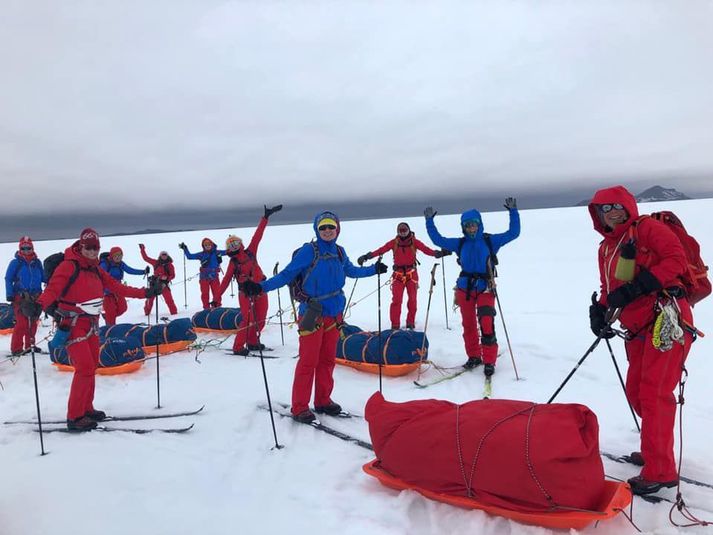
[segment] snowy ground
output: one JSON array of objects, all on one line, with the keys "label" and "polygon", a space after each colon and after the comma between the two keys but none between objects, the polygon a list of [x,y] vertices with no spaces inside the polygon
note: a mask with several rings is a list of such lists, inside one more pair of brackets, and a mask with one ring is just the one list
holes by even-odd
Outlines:
[{"label": "snowy ground", "polygon": [[[323,533],[328,534],[549,533],[542,529],[426,500],[413,492],[395,493],[362,473],[361,465],[373,457],[365,450],[284,419],[277,419],[277,432],[284,449],[275,452],[268,414],[255,408],[265,397],[259,361],[226,355],[221,349],[202,352],[197,363],[192,353],[182,353],[161,359],[162,404],[168,412],[207,404],[204,414],[183,420],[196,422],[194,430],[186,435],[99,433],[77,436],[58,434],[46,435],[47,456],[40,458],[38,435],[24,426],[0,426],[0,533],[5,535],[58,534],[144,534]],[[585,208],[522,211],[522,235],[500,253],[500,296],[521,380],[517,382],[507,352],[501,358],[493,383],[495,397],[545,402],[592,342],[587,313],[591,291],[597,289],[596,248],[598,241]],[[713,371],[710,355],[713,336],[713,298],[695,308],[697,326],[712,335],[696,342],[689,358],[684,425],[684,475],[713,483],[709,437],[713,411],[708,382]],[[638,448],[638,436],[605,346],[589,357],[557,400],[585,403],[599,415],[601,449],[623,454]],[[155,360],[129,376],[97,377],[96,406],[115,414],[153,411],[156,404]],[[35,413],[31,361],[25,356],[17,364],[0,363],[0,419],[31,419]],[[430,359],[446,367],[465,361],[458,317],[448,310],[451,330],[446,330],[441,272],[439,268],[428,333],[431,345]],[[432,397],[461,402],[481,397],[482,375],[479,371],[425,390],[415,389],[412,376],[383,381],[386,399],[401,400]],[[295,329],[285,329],[285,348],[280,345],[280,325],[271,324],[262,337],[282,359],[265,361],[273,399],[289,402],[297,343]],[[184,277],[178,242],[184,241],[195,251],[204,232],[103,239],[103,248],[122,246],[127,264],[142,268],[137,242],[143,241],[151,257],[166,248],[176,260],[178,282]],[[294,248],[313,237],[311,225],[268,227],[258,256],[265,271],[287,263]],[[353,259],[393,237],[396,220],[346,222],[339,240]],[[71,375],[55,371],[46,355],[39,357],[38,370],[43,417],[63,418]],[[351,411],[363,413],[364,402],[378,387],[378,378],[337,366],[334,399]],[[713,263],[713,240],[707,223],[713,200],[700,200],[644,206],[648,209],[674,208],[702,244],[704,258]],[[635,521],[645,532],[679,533],[668,521],[668,506],[635,501]],[[713,519],[713,491],[684,485],[685,498],[703,518]],[[348,321],[367,329],[377,329],[376,294],[355,306]],[[181,317],[199,310],[198,280],[188,281],[188,310],[183,307],[183,284],[173,285]],[[622,515],[596,528],[601,535],[635,532]],[[422,257],[419,328],[425,318],[427,277],[433,259]],[[486,231],[499,232],[507,228],[507,215],[504,211],[484,215]],[[437,225],[445,235],[458,235],[458,216],[437,216]],[[606,473],[619,479],[635,475],[636,468],[605,461]],[[367,424],[360,420],[338,421],[341,428],[368,440]],[[69,241],[35,243],[41,259],[67,246]],[[140,301],[132,301],[123,322],[143,321]],[[376,288],[376,278],[359,281],[354,298],[358,299]],[[13,244],[0,244],[0,265],[6,266],[17,247]],[[446,282],[450,288],[459,269],[451,256],[446,261]],[[409,221],[418,236],[428,243],[422,218]],[[620,366],[625,367],[622,343],[613,341]],[[382,319],[387,325],[389,296],[383,292]],[[206,233],[221,245],[229,231]],[[270,314],[277,310],[277,293],[270,293]],[[0,338],[0,353],[9,350],[9,336]],[[248,241],[253,229],[231,230]],[[188,262],[188,277],[197,273],[198,262]],[[50,328],[46,321],[37,337],[42,340]],[[141,277],[128,276],[128,283],[142,285]],[[505,349],[505,338],[498,318],[498,335]],[[181,420],[164,420],[161,425],[173,425]],[[235,304],[226,292],[224,304]]]}]

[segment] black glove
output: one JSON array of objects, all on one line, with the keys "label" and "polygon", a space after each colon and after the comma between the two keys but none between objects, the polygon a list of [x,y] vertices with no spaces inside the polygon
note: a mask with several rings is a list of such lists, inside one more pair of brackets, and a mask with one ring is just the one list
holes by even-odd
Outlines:
[{"label": "black glove", "polygon": [[13,296],[11,297],[7,297],[6,299],[8,303],[12,303],[13,302],[15,297]]},{"label": "black glove", "polygon": [[448,250],[443,249],[441,250],[436,250],[434,256],[434,257],[438,259],[439,258],[451,255],[453,253],[452,252]]},{"label": "black glove", "polygon": [[22,314],[28,318],[32,320],[39,318],[42,312],[42,308],[40,304],[34,301],[26,299],[21,302],[19,307]]},{"label": "black glove", "polygon": [[55,302],[47,307],[45,310],[45,315],[51,317],[56,320],[57,303]]},{"label": "black glove", "polygon": [[595,336],[601,336],[602,338],[609,339],[613,338],[615,334],[611,328],[607,323],[605,319],[607,308],[598,302],[596,296],[596,291],[592,295],[592,303],[589,308],[590,327]]},{"label": "black glove", "polygon": [[150,277],[149,280],[149,284],[145,291],[146,298],[156,297],[161,295],[166,285],[163,281],[158,278]]},{"label": "black glove", "polygon": [[267,219],[273,214],[281,210],[283,205],[279,204],[271,208],[268,208],[265,204],[264,207],[264,217]]},{"label": "black glove", "polygon": [[260,295],[263,291],[262,287],[259,283],[249,280],[247,280],[239,285],[239,289],[247,296],[251,297]]},{"label": "black glove", "polygon": [[424,215],[426,219],[430,219],[434,218],[438,211],[434,211],[433,207],[429,206],[424,210]]},{"label": "black glove", "polygon": [[377,261],[375,264],[376,272],[380,274],[384,274],[387,273],[388,269],[387,265],[380,261]]},{"label": "black glove", "polygon": [[507,197],[504,202],[504,207],[509,210],[516,209],[517,209],[517,202],[515,198],[513,197]]},{"label": "black glove", "polygon": [[179,248],[183,250],[186,250],[187,248],[186,244],[182,242],[180,243],[179,244]]},{"label": "black glove", "polygon": [[142,250],[145,249],[145,245],[142,243],[140,243],[138,244],[140,249]]},{"label": "black glove", "polygon": [[144,269],[144,274],[146,275],[150,274],[150,270],[151,271],[149,266],[146,266],[145,271]]},{"label": "black glove", "polygon": [[359,256],[357,260],[357,263],[361,266],[368,260],[372,258],[372,257],[371,253],[366,253],[366,254]]},{"label": "black glove", "polygon": [[617,308],[622,308],[629,304],[639,297],[662,289],[661,283],[648,270],[641,268],[640,272],[631,282],[623,284],[611,292],[607,296],[607,303],[610,307]]}]

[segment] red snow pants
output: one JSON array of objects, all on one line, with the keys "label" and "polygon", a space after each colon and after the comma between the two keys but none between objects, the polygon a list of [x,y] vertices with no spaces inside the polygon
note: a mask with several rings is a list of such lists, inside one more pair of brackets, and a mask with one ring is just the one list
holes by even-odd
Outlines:
[{"label": "red snow pants", "polygon": [[466,292],[459,288],[456,292],[456,301],[460,309],[462,317],[463,335],[466,353],[469,358],[481,357],[485,364],[495,364],[498,352],[498,346],[494,328],[495,308],[495,296],[491,291],[479,292],[471,291],[470,299],[466,299]]},{"label": "red snow pants", "polygon": [[[241,314],[242,319],[234,341],[233,350],[238,350],[243,349],[246,343],[253,346],[258,345],[258,336],[264,327],[268,308],[268,299],[267,294],[263,293],[255,297],[252,307],[250,302],[250,298],[242,292],[238,292],[238,297]],[[253,307],[256,318],[253,318]]]},{"label": "red snow pants", "polygon": [[314,406],[325,406],[331,402],[331,394],[334,386],[333,371],[335,366],[336,350],[340,332],[337,328],[337,320],[341,321],[341,318],[323,317],[321,327],[309,334],[300,335],[299,342],[299,357],[295,370],[292,394],[292,404],[291,411],[294,416],[308,409],[312,391],[313,383],[315,388]]},{"label": "red snow pants", "polygon": [[[217,278],[213,279],[200,279],[201,298],[203,309],[206,310],[211,307],[210,303],[215,301],[215,306],[217,307],[221,306],[220,284]],[[211,291],[213,298],[211,302],[210,295]]]},{"label": "red snow pants", "polygon": [[124,297],[113,294],[106,294],[103,299],[103,308],[106,325],[116,325],[116,318],[125,313],[128,307],[126,299]]},{"label": "red snow pants", "polygon": [[676,416],[676,399],[673,392],[681,377],[683,366],[691,346],[692,340],[691,335],[686,331],[684,346],[674,342],[671,350],[662,353],[652,345],[652,332],[646,332],[625,343],[629,366],[626,381],[626,391],[627,397],[635,411],[641,418],[641,453],[645,463],[641,471],[641,476],[648,481],[661,482],[673,481],[678,479],[674,453],[674,431]]},{"label": "red snow pants", "polygon": [[[74,419],[82,417],[86,412],[94,409],[93,403],[95,388],[95,375],[99,362],[99,354],[100,348],[98,335],[94,333],[89,338],[67,345],[67,350],[70,362],[75,369],[69,393],[67,419]],[[80,316],[76,324],[70,332],[70,341],[79,338],[84,338],[98,320],[87,316]]]},{"label": "red snow pants", "polygon": [[391,285],[392,297],[390,311],[391,329],[400,329],[400,319],[404,289],[408,294],[406,326],[415,325],[415,319],[417,308],[418,275],[416,270],[414,269],[404,273],[395,271],[392,277]]},{"label": "red snow pants", "polygon": [[[174,315],[177,314],[177,309],[170,289],[167,285],[162,292],[162,296],[164,300],[168,307],[170,315]],[[148,316],[150,314],[153,307],[154,297],[146,298],[144,309],[144,314]]]},{"label": "red snow pants", "polygon": [[34,343],[34,339],[37,328],[37,322],[31,320],[21,312],[20,307],[21,298],[17,297],[13,304],[15,319],[15,325],[12,332],[11,342],[10,347],[11,353],[20,352],[31,347]]}]

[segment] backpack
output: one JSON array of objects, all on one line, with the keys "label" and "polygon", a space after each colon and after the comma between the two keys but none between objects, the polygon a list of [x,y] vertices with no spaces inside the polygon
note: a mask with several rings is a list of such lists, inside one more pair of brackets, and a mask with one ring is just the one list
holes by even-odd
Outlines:
[{"label": "backpack", "polygon": [[642,216],[639,221],[646,217],[650,217],[664,224],[677,236],[683,247],[688,261],[688,270],[681,277],[689,304],[693,306],[710,295],[712,291],[712,286],[708,276],[708,269],[700,255],[700,246],[696,239],[689,235],[680,219],[671,211],[654,212],[648,216]]},{"label": "backpack", "polygon": [[[497,277],[497,266],[499,262],[497,256],[493,250],[491,238],[491,234],[487,233],[483,233],[483,237],[490,252],[488,260],[488,267],[492,274],[493,278]],[[466,239],[465,237],[460,238],[458,247],[456,252],[458,265],[460,265],[460,257],[461,251]]]},{"label": "backpack", "polygon": [[99,258],[99,262],[106,262],[108,266],[110,252],[101,252]]},{"label": "backpack", "polygon": [[[60,263],[64,261],[64,252],[59,252],[46,257],[43,263],[43,270],[45,279],[48,285],[53,274]],[[74,270],[69,279],[67,284],[60,294],[57,300],[54,304],[62,299],[67,293],[78,277],[80,270],[79,263],[73,260]]]},{"label": "backpack", "polygon": [[[327,294],[323,296],[309,296],[304,289],[304,283],[312,272],[320,259],[327,259],[334,258],[333,254],[329,253],[322,255],[319,254],[317,243],[313,241],[309,243],[313,246],[314,257],[312,262],[308,268],[302,273],[296,276],[288,285],[291,299],[301,303],[305,303],[312,299],[321,300],[336,294],[336,293]],[[341,246],[337,246],[337,256],[342,263],[344,258],[344,253]],[[301,247],[293,251],[292,256],[292,260],[302,248]]]}]

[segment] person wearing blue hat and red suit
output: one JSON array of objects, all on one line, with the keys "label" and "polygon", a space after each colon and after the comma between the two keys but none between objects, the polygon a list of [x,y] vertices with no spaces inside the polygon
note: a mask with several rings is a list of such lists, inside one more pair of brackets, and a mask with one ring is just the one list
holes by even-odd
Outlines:
[{"label": "person wearing blue hat and red suit", "polygon": [[[123,251],[120,247],[116,246],[111,248],[107,257],[100,261],[100,268],[107,272],[110,276],[119,282],[122,282],[125,273],[133,275],[148,275],[150,268],[140,269],[133,268],[127,265],[123,260]],[[125,298],[120,295],[115,294],[106,289],[105,293],[103,307],[106,325],[110,326],[116,324],[116,319],[122,315],[127,311],[128,306]]]},{"label": "person wearing blue hat and red suit", "polygon": [[260,283],[248,280],[243,283],[242,290],[249,296],[257,296],[286,285],[301,275],[303,291],[309,298],[299,306],[299,359],[296,365],[293,384],[291,412],[295,420],[304,423],[314,421],[315,417],[309,407],[313,384],[315,413],[339,414],[342,408],[331,399],[334,382],[333,378],[339,330],[346,301],[343,290],[346,277],[359,278],[372,276],[378,273],[386,273],[387,267],[381,261],[366,267],[357,267],[352,264],[343,248],[336,243],[340,230],[340,223],[337,215],[331,212],[322,212],[315,217],[313,227],[317,237],[316,241],[304,244],[296,253],[291,261],[281,272],[269,279]]},{"label": "person wearing blue hat and red suit", "polygon": [[[191,253],[185,243],[180,243],[179,246],[183,251],[186,258],[200,261],[199,280],[201,292],[201,299],[204,310],[214,307],[221,307],[220,280],[219,281],[220,265],[222,260],[221,256],[225,255],[226,251],[217,249],[217,245],[210,238],[206,237],[201,241],[202,251],[195,253]],[[213,299],[211,302],[210,296],[212,292]]]},{"label": "person wearing blue hat and red suit", "polygon": [[[12,355],[20,355],[34,346],[34,339],[37,328],[37,318],[30,318],[22,311],[26,302],[34,302],[41,293],[44,280],[43,267],[35,253],[32,240],[27,236],[23,236],[19,242],[18,250],[8,266],[5,277],[7,301],[13,304],[15,320],[10,347]],[[35,347],[37,353],[40,349]]]},{"label": "person wearing blue hat and red suit", "polygon": [[[693,340],[691,330],[685,326],[693,326],[692,311],[681,280],[688,271],[688,261],[685,250],[676,234],[663,223],[651,217],[640,218],[634,196],[623,185],[598,190],[588,206],[595,231],[603,236],[598,255],[601,295],[590,307],[590,326],[595,335],[610,338],[615,335],[606,322],[607,309],[620,310],[619,322],[626,330],[625,346],[629,365],[626,381],[627,399],[641,419],[640,452],[631,453],[632,462],[643,466],[639,475],[628,480],[634,494],[651,494],[663,488],[677,486],[679,477],[674,454],[674,429],[676,417],[676,400],[673,391],[680,381],[684,364]],[[672,314],[684,328],[679,331],[680,337],[667,345],[654,343],[654,324],[666,305],[672,307]],[[631,269],[617,269],[620,262],[627,258],[634,261]]]},{"label": "person wearing blue hat and red suit", "polygon": [[[498,351],[497,339],[494,326],[495,310],[495,295],[490,286],[493,268],[491,255],[496,255],[500,248],[518,237],[520,233],[520,220],[515,198],[510,197],[505,200],[505,207],[509,212],[509,230],[503,233],[484,236],[482,217],[476,209],[468,210],[461,215],[462,238],[445,238],[438,232],[434,220],[435,212],[431,206],[424,210],[427,232],[433,243],[442,248],[456,253],[462,270],[457,280],[456,301],[461,311],[465,348],[468,359],[464,365],[465,369],[471,369],[483,363],[485,376],[494,374]],[[478,327],[480,323],[480,333]]]}]

